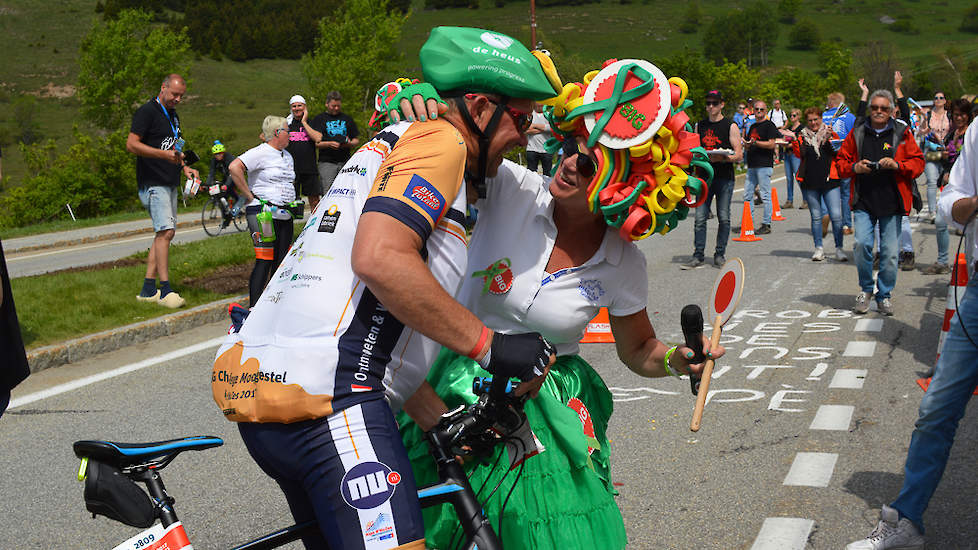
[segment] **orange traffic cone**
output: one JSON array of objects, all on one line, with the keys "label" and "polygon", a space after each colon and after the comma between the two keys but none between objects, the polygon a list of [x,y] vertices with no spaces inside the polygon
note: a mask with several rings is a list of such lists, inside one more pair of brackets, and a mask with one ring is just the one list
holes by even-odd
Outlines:
[{"label": "orange traffic cone", "polygon": [[745,201],[742,217],[741,230],[740,236],[731,239],[735,241],[746,242],[760,241],[764,239],[755,235],[751,212],[749,203]]},{"label": "orange traffic cone", "polygon": [[787,218],[783,217],[777,193],[776,188],[772,187],[771,192],[772,196],[773,208],[772,220],[777,221],[783,221]]},{"label": "orange traffic cone", "polygon": [[[967,262],[965,254],[958,254],[952,276],[949,282],[948,287],[946,307],[939,339],[937,354],[937,359],[939,359],[947,333],[948,334],[951,320],[956,312],[956,303],[961,301],[965,293],[968,281],[968,277]],[[926,391],[931,381],[931,377],[927,377],[916,380],[919,386]],[[955,299],[955,289],[957,292],[957,302]],[[978,395],[978,387],[973,394]],[[933,368],[930,373],[933,374]]]},{"label": "orange traffic cone", "polygon": [[588,323],[580,343],[614,343],[615,341],[611,331],[609,313],[607,307],[601,307],[597,315]]}]

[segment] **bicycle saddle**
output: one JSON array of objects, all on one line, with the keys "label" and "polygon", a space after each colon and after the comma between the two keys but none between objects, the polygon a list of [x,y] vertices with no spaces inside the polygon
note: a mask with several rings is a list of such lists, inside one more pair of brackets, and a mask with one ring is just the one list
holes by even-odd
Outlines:
[{"label": "bicycle saddle", "polygon": [[167,458],[171,459],[181,452],[189,450],[202,450],[223,445],[223,440],[213,436],[193,436],[176,439],[156,442],[138,443],[124,443],[99,440],[88,440],[76,441],[73,445],[74,452],[78,458],[90,458],[120,468],[149,462],[155,459]]}]

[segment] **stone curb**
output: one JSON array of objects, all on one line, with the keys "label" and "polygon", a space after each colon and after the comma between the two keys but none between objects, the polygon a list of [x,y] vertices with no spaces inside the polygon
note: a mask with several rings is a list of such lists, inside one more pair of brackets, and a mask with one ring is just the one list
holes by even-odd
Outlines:
[{"label": "stone curb", "polygon": [[[10,255],[17,253],[22,253],[39,250],[68,247],[80,244],[84,244],[106,240],[119,239],[135,235],[153,233],[152,227],[148,227],[144,229],[138,229],[105,234],[82,238],[77,240],[67,240],[35,245],[26,246],[9,250],[5,249],[5,254]],[[195,221],[178,222],[175,226],[175,230],[201,224],[199,220]]]},{"label": "stone curb", "polygon": [[28,361],[31,373],[46,369],[80,361],[93,356],[136,344],[175,334],[214,322],[228,319],[227,308],[230,303],[248,300],[248,295],[239,295],[148,320],[85,336],[64,342],[43,347],[28,352]]}]

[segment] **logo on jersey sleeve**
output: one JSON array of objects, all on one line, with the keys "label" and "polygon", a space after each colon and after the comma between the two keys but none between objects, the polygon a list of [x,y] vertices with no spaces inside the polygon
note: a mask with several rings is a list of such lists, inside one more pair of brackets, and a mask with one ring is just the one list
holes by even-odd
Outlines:
[{"label": "logo on jersey sleeve", "polygon": [[333,204],[327,210],[324,214],[318,229],[318,232],[322,232],[333,233],[337,227],[339,218],[341,213],[338,209],[337,205]]},{"label": "logo on jersey sleeve", "polygon": [[403,195],[420,207],[433,220],[438,220],[446,202],[442,194],[430,183],[419,175],[414,174],[411,179]]},{"label": "logo on jersey sleeve", "polygon": [[394,537],[394,526],[391,518],[387,514],[381,513],[373,520],[367,523],[364,529],[365,538],[367,542],[390,539]]},{"label": "logo on jersey sleeve", "polygon": [[345,474],[341,482],[341,491],[344,499],[349,506],[363,510],[373,509],[385,503],[392,497],[397,486],[401,480],[400,474],[392,470],[386,465],[379,462],[371,461],[358,464]]}]

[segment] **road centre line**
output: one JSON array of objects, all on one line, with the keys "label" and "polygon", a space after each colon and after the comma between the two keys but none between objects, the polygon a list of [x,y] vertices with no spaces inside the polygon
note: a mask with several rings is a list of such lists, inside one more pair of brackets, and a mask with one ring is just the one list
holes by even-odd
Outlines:
[{"label": "road centre line", "polygon": [[883,319],[877,318],[873,318],[871,319],[861,319],[857,320],[854,330],[854,332],[881,332],[883,323]]},{"label": "road centre line", "polygon": [[831,479],[838,457],[837,453],[820,453],[798,452],[784,480],[782,485],[793,486],[827,487]]},{"label": "road centre line", "polygon": [[845,351],[843,352],[843,356],[856,357],[871,357],[875,354],[876,342],[874,341],[851,341],[847,343]]},{"label": "road centre line", "polygon": [[[55,250],[22,256],[17,256],[5,258],[8,263],[19,260],[34,258],[55,254],[84,250],[94,248],[126,243],[146,239],[150,239],[154,238],[154,234],[144,234],[139,236],[120,240],[109,240],[102,242],[87,245],[71,246]],[[175,236],[192,232],[203,231],[202,227],[195,227],[175,232]]]},{"label": "road centre line", "polygon": [[868,371],[864,369],[838,369],[834,374],[829,386],[830,389],[862,389]]},{"label": "road centre line", "polygon": [[824,430],[847,431],[854,412],[854,406],[846,405],[821,405],[817,411],[815,416],[809,428],[813,430]]},{"label": "road centre line", "polygon": [[806,550],[809,535],[814,525],[814,520],[798,518],[774,517],[776,518],[766,518],[763,523],[759,534],[750,550]]},{"label": "road centre line", "polygon": [[11,399],[8,409],[13,409],[44,399],[81,388],[94,383],[132,372],[214,347],[218,346],[225,340],[226,335],[209,340],[179,350],[170,352],[148,359],[62,384],[34,393]]}]

